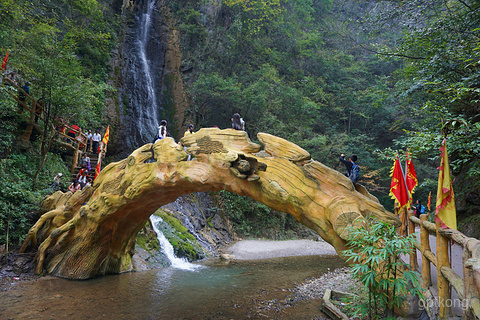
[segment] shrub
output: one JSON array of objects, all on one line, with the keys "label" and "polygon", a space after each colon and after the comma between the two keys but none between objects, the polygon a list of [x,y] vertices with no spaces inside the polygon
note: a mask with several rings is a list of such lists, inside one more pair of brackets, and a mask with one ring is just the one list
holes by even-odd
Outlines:
[{"label": "shrub", "polygon": [[[388,315],[393,315],[393,307],[400,307],[409,294],[422,297],[422,290],[419,286],[419,280],[420,274],[414,270],[410,270],[408,265],[401,259],[399,255],[408,255],[414,248],[415,238],[413,234],[406,237],[399,235],[394,226],[380,221],[372,220],[369,225],[356,229],[350,228],[347,241],[347,245],[350,249],[343,251],[344,256],[348,258],[347,261],[352,263],[352,273],[364,286],[368,291],[368,301],[361,303],[356,313],[371,319],[383,319]],[[384,314],[380,316],[382,310]]]}]

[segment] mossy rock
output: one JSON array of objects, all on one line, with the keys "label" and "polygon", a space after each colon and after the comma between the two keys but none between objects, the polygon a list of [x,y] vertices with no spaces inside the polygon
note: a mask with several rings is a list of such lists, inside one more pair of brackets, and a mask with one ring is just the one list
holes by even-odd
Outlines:
[{"label": "mossy rock", "polygon": [[184,257],[191,261],[193,261],[204,258],[205,255],[201,246],[196,239],[181,222],[181,221],[168,212],[162,209],[158,209],[154,214],[162,218],[165,223],[160,226],[160,229],[168,240],[173,246],[175,255],[178,257]]},{"label": "mossy rock", "polygon": [[148,222],[147,222],[144,229],[140,230],[137,235],[136,239],[136,243],[142,248],[148,252],[157,251],[160,249],[160,245],[157,237],[155,233]]}]

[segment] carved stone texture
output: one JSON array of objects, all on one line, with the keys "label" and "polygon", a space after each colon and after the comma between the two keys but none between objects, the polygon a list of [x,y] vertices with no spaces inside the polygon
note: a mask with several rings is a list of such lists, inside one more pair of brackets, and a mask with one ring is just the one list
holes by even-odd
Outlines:
[{"label": "carved stone texture", "polygon": [[[248,196],[273,208],[293,215],[300,222],[316,231],[321,237],[334,246],[339,254],[344,250],[349,227],[367,223],[365,218],[372,216],[382,221],[399,225],[399,220],[392,214],[388,212],[362,186],[357,186],[358,192],[348,178],[336,171],[310,159],[309,153],[294,144],[278,137],[263,133],[257,135],[266,152],[260,152],[261,146],[251,142],[245,132],[230,129],[206,128],[181,139],[181,145],[187,147],[186,152],[170,138],[163,139],[153,144],[147,144],[134,151],[127,159],[107,165],[95,180],[93,188],[74,194],[57,192],[44,201],[46,212],[32,228],[22,247],[24,251],[31,242],[35,248],[37,241],[41,243],[38,249],[36,271],[72,279],[85,279],[108,273],[118,273],[132,270],[135,236],[153,212],[161,206],[172,202],[180,196],[194,192],[226,190],[241,195]],[[187,161],[187,153],[192,156],[192,161]]]}]

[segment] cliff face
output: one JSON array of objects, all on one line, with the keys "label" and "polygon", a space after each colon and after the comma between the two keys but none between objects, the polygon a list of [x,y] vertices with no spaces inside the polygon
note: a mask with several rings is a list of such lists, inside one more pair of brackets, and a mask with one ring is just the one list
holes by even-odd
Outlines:
[{"label": "cliff face", "polygon": [[119,45],[115,52],[111,64],[112,70],[108,83],[115,91],[108,97],[105,115],[107,123],[111,125],[111,132],[112,138],[109,147],[109,154],[117,154],[123,157],[142,145],[153,141],[156,137],[160,121],[166,119],[169,123],[170,134],[177,138],[184,120],[184,112],[187,104],[183,90],[183,85],[179,71],[181,59],[181,53],[178,45],[179,37],[178,32],[171,27],[172,23],[168,11],[155,0],[124,0],[121,4],[121,11],[123,26]]}]

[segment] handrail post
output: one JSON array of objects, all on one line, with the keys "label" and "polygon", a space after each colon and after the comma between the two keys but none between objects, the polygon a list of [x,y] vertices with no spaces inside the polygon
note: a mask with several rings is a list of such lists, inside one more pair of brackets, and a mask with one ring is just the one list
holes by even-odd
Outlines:
[{"label": "handrail post", "polygon": [[448,255],[449,239],[442,235],[438,231],[441,226],[439,221],[436,221],[437,237],[437,286],[439,306],[439,318],[437,319],[443,320],[448,319],[451,315],[451,308],[452,304],[451,297],[451,291],[449,281],[442,275],[441,268],[444,266],[450,267],[449,257]]},{"label": "handrail post", "polygon": [[429,232],[422,223],[427,220],[428,214],[421,214],[420,217],[421,222],[420,227],[421,233],[420,231],[422,261],[422,267],[421,271],[422,279],[422,288],[426,290],[432,285],[431,272],[431,263],[429,259],[424,255],[427,250],[431,251],[430,243],[429,238]]},{"label": "handrail post", "polygon": [[468,241],[463,250],[462,261],[463,269],[464,291],[465,289],[464,296],[464,300],[460,303],[462,303],[463,315],[463,319],[474,319],[473,312],[468,304],[472,296],[471,292],[472,288],[474,290],[475,286],[474,282],[473,273],[470,268],[466,266],[466,261],[471,258],[471,255],[468,248]]},{"label": "handrail post", "polygon": [[[412,210],[406,210],[408,214],[408,220],[407,218],[408,224],[408,230],[409,230],[408,234],[411,235],[415,233],[415,223],[410,220],[410,216],[414,216],[414,211]],[[417,255],[417,250],[414,248],[410,254],[410,265],[413,271],[414,270],[418,268]]]},{"label": "handrail post", "polygon": [[71,171],[73,173],[78,163],[79,152],[80,142],[73,138],[74,144],[76,140],[76,144],[73,156],[73,161]]}]

